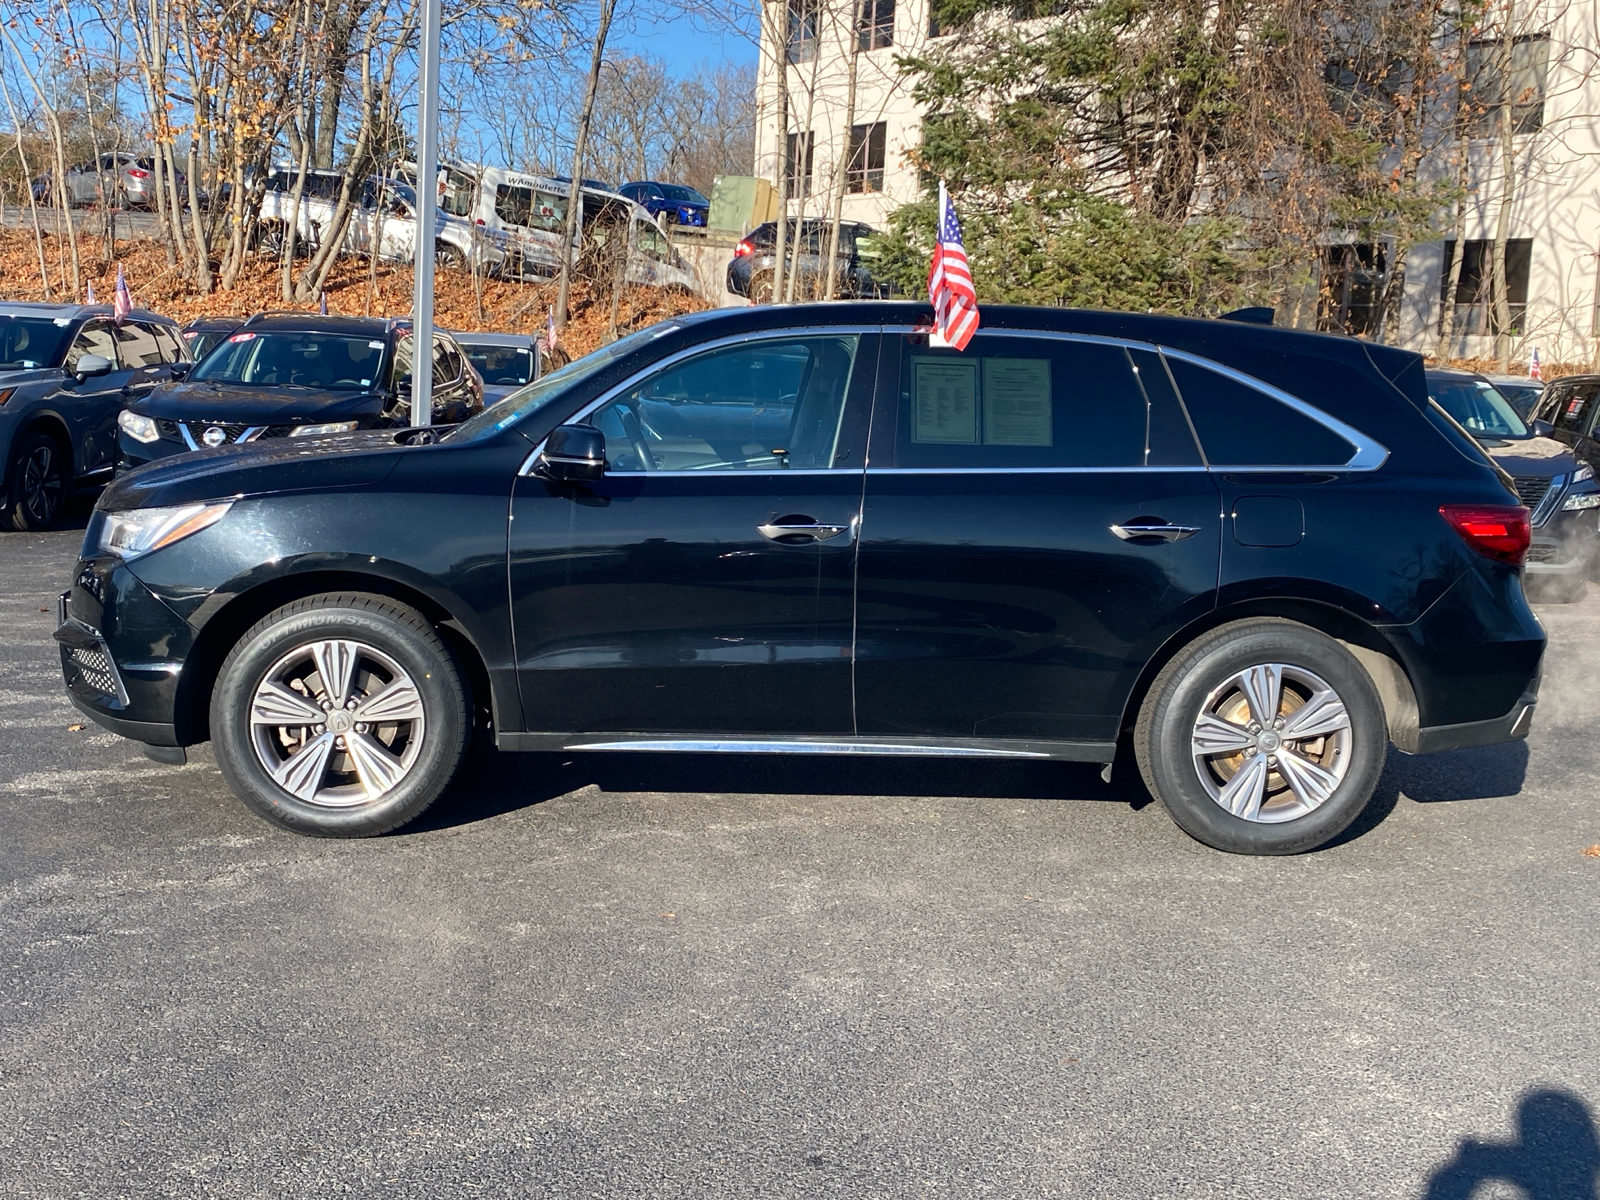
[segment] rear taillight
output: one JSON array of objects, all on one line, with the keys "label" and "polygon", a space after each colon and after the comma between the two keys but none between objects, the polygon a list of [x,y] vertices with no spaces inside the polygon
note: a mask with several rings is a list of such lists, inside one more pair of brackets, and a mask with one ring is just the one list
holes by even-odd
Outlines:
[{"label": "rear taillight", "polygon": [[753,245],[747,240],[742,240],[736,246],[734,252],[735,257],[743,257],[752,255],[754,251]]},{"label": "rear taillight", "polygon": [[1503,505],[1442,505],[1439,512],[1472,548],[1488,557],[1515,565],[1521,565],[1530,545],[1531,537],[1530,513],[1526,507]]},{"label": "rear taillight", "polygon": [[149,172],[136,167],[127,169],[127,173],[130,177],[138,179],[149,178]]}]

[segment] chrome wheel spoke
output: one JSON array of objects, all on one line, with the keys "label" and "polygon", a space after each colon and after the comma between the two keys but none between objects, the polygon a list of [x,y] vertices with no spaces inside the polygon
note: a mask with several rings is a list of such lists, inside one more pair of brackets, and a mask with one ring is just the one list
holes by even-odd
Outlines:
[{"label": "chrome wheel spoke", "polygon": [[1209,713],[1203,713],[1196,723],[1192,736],[1193,752],[1197,755],[1209,756],[1218,755],[1231,755],[1251,750],[1254,745],[1254,739],[1250,731],[1241,726]]},{"label": "chrome wheel spoke", "polygon": [[1256,753],[1243,764],[1222,791],[1219,802],[1232,814],[1246,820],[1256,819],[1264,797],[1268,768],[1265,754]]},{"label": "chrome wheel spoke", "polygon": [[307,743],[272,771],[275,782],[301,800],[312,801],[318,791],[327,767],[328,760],[334,748],[334,734],[324,733]]},{"label": "chrome wheel spoke", "polygon": [[1279,711],[1282,693],[1283,667],[1277,664],[1262,664],[1248,669],[1238,677],[1239,686],[1245,697],[1253,720],[1264,728],[1270,728]]},{"label": "chrome wheel spoke", "polygon": [[348,698],[358,656],[357,646],[351,642],[339,640],[317,642],[310,648],[325,691],[325,697],[333,707],[344,707]]},{"label": "chrome wheel spoke", "polygon": [[378,797],[398,784],[406,773],[406,769],[399,759],[392,755],[371,735],[363,733],[350,733],[345,738],[346,747],[363,787],[369,799]]},{"label": "chrome wheel spoke", "polygon": [[424,714],[421,698],[415,686],[408,679],[398,679],[386,688],[358,704],[353,715],[356,720],[370,724],[412,721],[421,719]]},{"label": "chrome wheel spoke", "polygon": [[250,719],[253,724],[292,728],[316,726],[325,720],[325,714],[310,699],[275,681],[268,680],[258,688],[251,706]]},{"label": "chrome wheel spoke", "polygon": [[1296,796],[1309,809],[1314,809],[1326,801],[1339,786],[1340,780],[1337,776],[1293,750],[1284,747],[1277,755],[1277,769]]},{"label": "chrome wheel spoke", "polygon": [[1302,741],[1324,736],[1350,728],[1350,719],[1342,701],[1330,688],[1317,692],[1300,708],[1289,717],[1282,731],[1283,738],[1288,741]]}]

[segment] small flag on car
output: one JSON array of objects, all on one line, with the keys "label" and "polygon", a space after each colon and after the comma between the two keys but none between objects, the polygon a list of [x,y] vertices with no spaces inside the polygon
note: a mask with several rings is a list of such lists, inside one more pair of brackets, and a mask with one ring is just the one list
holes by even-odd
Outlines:
[{"label": "small flag on car", "polygon": [[93,280],[87,281],[86,304],[93,305],[97,303],[94,289]]},{"label": "small flag on car", "polygon": [[958,350],[964,350],[979,325],[979,314],[974,287],[955,209],[941,179],[939,190],[939,206],[935,245],[929,271],[928,286],[929,298],[934,310],[936,332],[941,340]]},{"label": "small flag on car", "polygon": [[1528,374],[1531,379],[1542,381],[1542,373],[1537,346],[1535,346],[1532,351],[1531,356],[1529,361]]},{"label": "small flag on car", "polygon": [[119,262],[113,304],[113,314],[114,324],[120,326],[131,313],[133,306],[130,293],[126,282],[122,266]]},{"label": "small flag on car", "polygon": [[319,304],[319,314],[323,316],[327,316],[329,312],[327,294],[325,290],[320,293]]}]

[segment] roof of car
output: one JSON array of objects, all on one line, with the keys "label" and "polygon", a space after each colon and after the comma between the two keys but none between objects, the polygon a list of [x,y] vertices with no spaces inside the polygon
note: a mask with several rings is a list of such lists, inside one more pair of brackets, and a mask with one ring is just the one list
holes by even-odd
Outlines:
[{"label": "roof of car", "polygon": [[1426,370],[1427,379],[1485,380],[1489,378],[1483,374],[1460,368],[1447,368],[1433,367]]},{"label": "roof of car", "polygon": [[237,328],[244,323],[246,318],[241,316],[208,316],[195,319],[182,326],[183,331],[208,332],[229,331]]},{"label": "roof of car", "polygon": [[[112,305],[98,304],[93,305],[19,301],[0,303],[0,316],[21,317],[29,316],[75,320],[95,316],[112,317]],[[170,318],[147,310],[135,308],[130,315],[141,320],[154,320],[167,324],[176,324]]]},{"label": "roof of car", "polygon": [[533,346],[536,340],[535,335],[498,332],[485,332],[452,330],[448,331],[459,343],[475,345],[522,346]]},{"label": "roof of car", "polygon": [[254,330],[282,330],[298,332],[323,332],[337,334],[383,336],[399,327],[410,327],[409,318],[322,315],[314,312],[262,312],[253,315],[244,323]]},{"label": "roof of car", "polygon": [[1497,384],[1512,384],[1543,387],[1545,381],[1525,376],[1506,374],[1484,373],[1484,377]]},{"label": "roof of car", "polygon": [[1580,383],[1585,384],[1600,382],[1600,374],[1564,375],[1556,379],[1546,381],[1546,386],[1552,386],[1558,384]]}]

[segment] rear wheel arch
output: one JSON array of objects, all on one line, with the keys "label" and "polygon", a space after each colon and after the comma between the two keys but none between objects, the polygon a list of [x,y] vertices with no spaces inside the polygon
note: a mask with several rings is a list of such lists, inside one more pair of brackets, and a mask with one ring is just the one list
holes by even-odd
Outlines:
[{"label": "rear wheel arch", "polygon": [[1251,599],[1215,609],[1194,620],[1168,638],[1143,667],[1126,701],[1119,733],[1119,747],[1128,742],[1151,685],[1167,663],[1194,640],[1223,625],[1256,617],[1279,617],[1321,631],[1336,640],[1359,662],[1371,679],[1381,699],[1390,739],[1402,751],[1413,752],[1416,747],[1420,713],[1412,683],[1395,650],[1377,630],[1357,615],[1335,605],[1293,597]]},{"label": "rear wheel arch", "polygon": [[234,645],[262,618],[279,608],[300,599],[325,593],[348,592],[377,596],[406,605],[423,617],[454,652],[469,682],[474,709],[490,715],[498,729],[506,716],[497,706],[482,651],[455,615],[427,593],[385,576],[357,572],[317,571],[286,575],[261,584],[237,596],[209,618],[196,637],[185,662],[175,702],[174,721],[178,745],[192,745],[209,740],[210,699],[223,664]]}]

